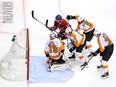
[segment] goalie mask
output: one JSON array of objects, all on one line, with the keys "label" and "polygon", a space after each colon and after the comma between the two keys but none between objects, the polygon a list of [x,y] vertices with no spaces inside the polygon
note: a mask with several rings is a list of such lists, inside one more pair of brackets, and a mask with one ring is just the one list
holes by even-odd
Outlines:
[{"label": "goalie mask", "polygon": [[100,32],[96,30],[94,32],[94,36],[98,37],[99,35],[100,37],[101,32]]},{"label": "goalie mask", "polygon": [[56,38],[56,34],[54,33],[50,33],[49,38],[50,36],[50,40],[52,40]]}]

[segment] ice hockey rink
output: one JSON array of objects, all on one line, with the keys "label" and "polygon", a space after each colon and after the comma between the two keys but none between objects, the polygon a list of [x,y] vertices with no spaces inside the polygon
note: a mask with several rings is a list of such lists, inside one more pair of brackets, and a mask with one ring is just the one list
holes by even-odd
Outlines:
[{"label": "ice hockey rink", "polygon": [[[49,73],[45,71],[45,65],[44,67],[45,62],[43,62],[45,60],[44,49],[46,41],[49,37],[50,31],[44,26],[40,23],[33,19],[31,13],[33,9],[35,16],[35,17],[41,21],[43,23],[45,23],[46,19],[48,19],[48,26],[53,26],[54,19],[57,14],[61,14],[64,19],[67,15],[79,15],[83,17],[94,24],[96,29],[109,35],[113,42],[116,46],[116,40],[115,31],[116,27],[115,23],[116,17],[116,1],[114,0],[0,0],[0,30],[0,62],[3,57],[9,50],[12,43],[11,39],[13,38],[11,37],[21,29],[27,28],[29,29],[30,47],[30,79],[27,83],[27,81],[9,81],[4,79],[0,77],[0,87],[55,87],[65,87],[63,86],[70,87],[76,87],[74,86],[81,87],[104,87],[102,86],[109,87],[116,87],[116,81],[115,83],[116,77],[116,66],[115,62],[116,60],[115,55],[116,57],[116,50],[115,52],[116,47],[114,46],[114,51],[108,63],[109,65],[109,71],[110,77],[107,79],[101,79],[100,76],[102,73],[102,71],[98,71],[96,68],[97,65],[99,65],[99,56],[93,58],[89,63],[89,68],[85,68],[82,72],[78,67],[76,67],[74,72],[70,71],[72,70],[60,71],[55,73],[53,72]],[[91,43],[92,43],[93,47],[93,50],[96,50],[97,48],[96,38],[94,37]],[[73,20],[68,22],[72,25],[73,29],[75,29],[77,25],[77,22]],[[41,62],[41,57],[43,61]]]}]

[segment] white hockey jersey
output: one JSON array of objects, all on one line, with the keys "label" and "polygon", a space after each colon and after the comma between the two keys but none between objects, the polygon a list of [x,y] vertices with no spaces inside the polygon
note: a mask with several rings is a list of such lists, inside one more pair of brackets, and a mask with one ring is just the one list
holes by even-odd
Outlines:
[{"label": "white hockey jersey", "polygon": [[80,24],[79,23],[76,30],[78,30],[76,31],[82,30],[87,33],[88,32],[94,29],[94,25],[91,23],[87,21],[84,22]]},{"label": "white hockey jersey", "polygon": [[67,34],[67,38],[74,42],[74,44],[77,48],[78,47],[84,43],[85,39],[85,34],[80,34],[79,32],[73,31],[70,36],[68,35]]},{"label": "white hockey jersey", "polygon": [[110,45],[113,44],[109,37],[104,33],[100,33],[102,34],[99,36],[98,36],[97,40],[99,47],[99,49],[102,53],[104,51],[105,47]]},{"label": "white hockey jersey", "polygon": [[[89,22],[90,21],[85,20],[85,21],[77,25],[77,27],[76,31],[78,31],[82,30],[86,33],[94,29],[94,24]],[[75,18],[76,19],[78,20],[79,16],[80,15],[76,15]]]}]

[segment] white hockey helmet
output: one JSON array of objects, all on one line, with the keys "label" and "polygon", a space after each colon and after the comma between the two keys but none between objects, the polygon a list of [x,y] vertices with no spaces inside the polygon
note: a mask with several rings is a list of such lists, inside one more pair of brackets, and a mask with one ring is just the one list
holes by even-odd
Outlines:
[{"label": "white hockey helmet", "polygon": [[94,32],[94,36],[98,37],[101,33],[100,31],[95,30]]},{"label": "white hockey helmet", "polygon": [[69,26],[68,29],[67,27],[65,33],[68,34],[69,34],[73,31],[72,30]]},{"label": "white hockey helmet", "polygon": [[56,38],[56,34],[52,32],[52,34],[51,32],[49,36],[50,38],[52,40]]},{"label": "white hockey helmet", "polygon": [[78,17],[78,23],[82,23],[85,22],[85,19],[81,17]]}]

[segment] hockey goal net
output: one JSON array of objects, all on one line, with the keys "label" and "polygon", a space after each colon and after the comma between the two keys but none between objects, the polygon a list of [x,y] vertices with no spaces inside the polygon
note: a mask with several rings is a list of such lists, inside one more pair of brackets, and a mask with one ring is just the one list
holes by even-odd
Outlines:
[{"label": "hockey goal net", "polygon": [[29,78],[29,31],[28,29],[24,29],[22,30],[15,35],[14,35],[12,40],[13,42],[10,48],[8,53],[2,58],[0,65],[0,73],[1,77],[5,78],[3,79],[12,80],[28,80]]}]

